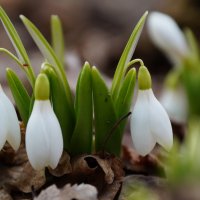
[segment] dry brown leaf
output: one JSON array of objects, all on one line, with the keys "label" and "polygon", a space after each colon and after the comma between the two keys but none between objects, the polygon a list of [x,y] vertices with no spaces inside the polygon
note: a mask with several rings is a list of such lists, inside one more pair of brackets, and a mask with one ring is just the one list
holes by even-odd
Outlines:
[{"label": "dry brown leaf", "polygon": [[32,191],[32,187],[35,189],[33,190],[38,190],[42,186],[45,184],[46,180],[44,170],[39,171],[35,171],[31,166],[29,162],[27,162],[23,164],[23,165],[6,168],[3,170],[1,170],[0,178],[1,184],[2,184],[11,189],[17,190],[21,191],[25,193],[28,193]]},{"label": "dry brown leaf", "polygon": [[3,200],[12,200],[12,198],[9,194],[5,189],[6,188],[1,187],[0,190],[0,199]]},{"label": "dry brown leaf", "polygon": [[64,151],[58,165],[55,169],[48,168],[51,175],[52,174],[54,176],[59,177],[63,176],[63,175],[71,173],[72,169],[70,161],[70,157],[68,153]]},{"label": "dry brown leaf", "polygon": [[62,188],[63,189],[59,189],[54,185],[53,185],[42,191],[38,197],[34,198],[34,200],[70,200],[74,199],[81,200],[97,200],[97,191],[95,187],[91,185],[87,184],[73,185],[72,187],[69,183]]},{"label": "dry brown leaf", "polygon": [[144,157],[140,156],[134,149],[127,146],[123,146],[123,161],[126,169],[133,172],[134,173],[146,174],[151,175],[158,175],[163,176],[165,175],[164,168],[162,164],[159,159],[159,153],[155,151],[148,155]]},{"label": "dry brown leaf", "polygon": [[19,148],[17,152],[14,151],[11,146],[7,143],[5,144],[3,148],[0,152],[0,163],[3,165],[10,165],[8,166],[16,165],[14,166],[19,165],[24,163],[27,162],[28,159],[25,148],[25,128],[23,123],[20,123],[21,137],[21,143]]},{"label": "dry brown leaf", "polygon": [[124,175],[123,166],[120,160],[117,158],[113,156],[109,155],[83,155],[73,160],[72,161],[72,173],[70,177],[73,183],[88,183],[95,186],[98,190],[99,195],[99,199],[104,200],[113,200],[119,190],[120,186],[121,186],[122,178]]},{"label": "dry brown leaf", "polygon": [[0,153],[0,184],[12,190],[12,189],[21,191],[25,193],[28,193],[32,191],[32,187],[36,190],[40,188],[41,186],[45,184],[46,180],[44,170],[39,171],[35,171],[31,166],[28,160],[28,159],[25,148],[25,128],[23,124],[24,123],[20,123],[22,141],[18,151],[16,152],[12,149],[8,143],[6,144],[5,145],[3,149]]}]

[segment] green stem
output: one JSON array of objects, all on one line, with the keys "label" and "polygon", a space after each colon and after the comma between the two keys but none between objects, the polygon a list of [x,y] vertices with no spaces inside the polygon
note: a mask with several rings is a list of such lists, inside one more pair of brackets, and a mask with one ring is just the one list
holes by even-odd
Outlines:
[{"label": "green stem", "polygon": [[138,62],[140,63],[140,66],[144,66],[144,64],[142,60],[140,59],[135,59],[133,60],[132,60],[127,64],[126,69],[130,67],[132,65]]}]

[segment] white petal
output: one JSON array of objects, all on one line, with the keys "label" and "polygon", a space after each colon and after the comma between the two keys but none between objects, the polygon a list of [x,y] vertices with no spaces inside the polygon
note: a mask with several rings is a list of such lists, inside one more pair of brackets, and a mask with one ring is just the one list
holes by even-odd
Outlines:
[{"label": "white petal", "polygon": [[160,103],[155,97],[152,91],[153,90],[150,90],[151,94],[149,105],[150,111],[149,109],[150,115],[149,114],[150,120],[150,124],[151,132],[157,142],[161,145],[167,150],[170,150],[173,144],[173,137],[171,124],[168,116],[162,105]]},{"label": "white petal", "polygon": [[169,16],[165,14],[157,12],[152,12],[149,16],[147,21],[147,25],[149,33],[150,36],[154,43],[161,49],[171,58],[172,62],[176,62],[175,64],[179,62],[180,62],[181,58],[187,56],[189,52],[189,49],[185,38],[184,35],[173,19]]},{"label": "white petal", "polygon": [[151,136],[150,126],[149,103],[149,99],[148,90],[139,90],[138,92],[138,96],[134,107],[132,112],[131,119],[131,133],[134,146],[136,150],[140,155],[144,156],[151,152],[156,143],[156,142],[152,135]]},{"label": "white petal", "polygon": [[7,123],[4,116],[6,111],[5,112],[5,108],[0,98],[0,114],[1,112],[0,117],[0,150],[2,149],[6,141],[7,131]]},{"label": "white petal", "polygon": [[166,110],[170,118],[171,119],[176,122],[179,123],[185,123],[187,122],[188,112],[188,104],[186,95],[184,90],[182,90],[184,89],[179,87],[174,89],[166,88],[164,89],[162,95],[161,93],[160,101]]},{"label": "white petal", "polygon": [[53,111],[51,106],[50,103],[49,103],[45,110],[45,113],[43,113],[44,123],[48,130],[48,135],[50,143],[50,150],[49,154],[50,154],[48,162],[48,165],[53,169],[57,166],[63,151],[63,141],[61,128],[57,118]]},{"label": "white petal", "polygon": [[[53,111],[49,100],[41,101],[36,100],[34,104],[33,112],[32,113],[27,126],[26,141],[26,146],[28,157],[32,166],[37,170],[43,169],[44,167],[49,166],[54,169],[57,165],[59,161],[63,151],[63,140],[60,125]],[[37,149],[34,147],[37,146]]]},{"label": "white petal", "polygon": [[12,147],[15,151],[16,150],[19,148],[21,140],[21,136],[19,124],[16,112],[14,107],[10,100],[8,98],[3,91],[1,87],[0,88],[0,100],[2,103],[4,107],[5,112],[1,114],[4,116],[6,122],[5,122],[7,127],[6,130],[6,139]]},{"label": "white petal", "polygon": [[43,107],[43,102],[39,101],[36,100],[34,104],[33,110],[27,125],[26,134],[26,149],[29,160],[33,168],[37,170],[43,169],[44,167],[48,166],[49,160],[50,154],[49,156],[50,148],[50,142],[48,132],[48,130],[44,121],[43,115],[44,105]]}]

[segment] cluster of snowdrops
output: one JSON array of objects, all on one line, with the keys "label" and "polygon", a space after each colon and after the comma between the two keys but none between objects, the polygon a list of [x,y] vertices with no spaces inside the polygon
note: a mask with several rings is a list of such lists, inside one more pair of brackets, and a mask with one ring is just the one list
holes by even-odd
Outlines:
[{"label": "cluster of snowdrops", "polygon": [[[138,41],[148,13],[144,14],[134,29],[123,52],[116,69],[113,79],[111,89],[108,88],[100,73],[95,66],[91,67],[88,62],[85,63],[80,73],[77,83],[76,94],[74,99],[65,74],[63,59],[63,43],[62,27],[58,16],[53,16],[51,21],[52,31],[52,45],[49,44],[37,28],[25,16],[19,16],[44,57],[45,61],[42,65],[40,73],[36,76],[28,56],[19,36],[4,10],[0,7],[0,17],[3,24],[16,51],[17,56],[2,47],[0,51],[5,53],[18,64],[20,68],[24,71],[32,87],[33,92],[31,95],[27,92],[26,88],[13,70],[8,68],[6,72],[9,85],[22,120],[26,127],[26,149],[29,160],[34,169],[39,170],[49,166],[55,169],[60,159],[64,149],[74,156],[84,153],[92,153],[104,150],[117,156],[120,155],[122,138],[127,119],[123,121],[116,127],[112,134],[110,132],[117,122],[131,110],[132,112],[130,122],[132,139],[135,150],[142,156],[149,154],[157,143],[164,147],[167,151],[171,149],[173,142],[172,128],[168,115],[173,119],[185,122],[188,116],[186,109],[187,98],[178,96],[180,89],[182,95],[183,89],[179,82],[180,78],[184,84],[188,82],[184,76],[183,67],[176,67],[169,75],[166,82],[168,95],[164,91],[162,100],[167,112],[155,97],[152,90],[152,82],[150,74],[148,70],[140,59],[130,60],[134,51]],[[150,14],[147,25],[152,38],[159,47],[165,51],[170,58],[177,66],[183,64],[182,60],[188,60],[189,48],[181,31],[175,23],[170,17],[160,13],[154,12]],[[1,137],[0,144],[0,149],[2,149],[6,140],[16,152],[20,145],[21,139],[20,129],[18,119],[14,107],[0,87],[0,133]],[[138,87],[135,105],[132,105],[132,101],[135,87],[136,79],[138,82]],[[138,62],[140,66],[137,74],[135,68],[130,66]],[[167,36],[164,29],[169,30]],[[162,24],[166,24],[163,29]]]}]

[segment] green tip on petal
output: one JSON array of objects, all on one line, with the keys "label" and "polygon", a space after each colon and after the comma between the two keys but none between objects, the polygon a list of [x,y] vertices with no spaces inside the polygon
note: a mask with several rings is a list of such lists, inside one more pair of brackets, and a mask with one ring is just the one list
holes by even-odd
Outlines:
[{"label": "green tip on petal", "polygon": [[46,75],[41,73],[42,74],[39,74],[36,80],[35,87],[35,99],[38,100],[48,100],[49,98],[50,90],[50,86],[49,81]]},{"label": "green tip on petal", "polygon": [[141,66],[139,69],[138,76],[138,81],[139,89],[142,90],[147,90],[151,88],[152,86],[151,76],[148,70],[145,66]]}]

